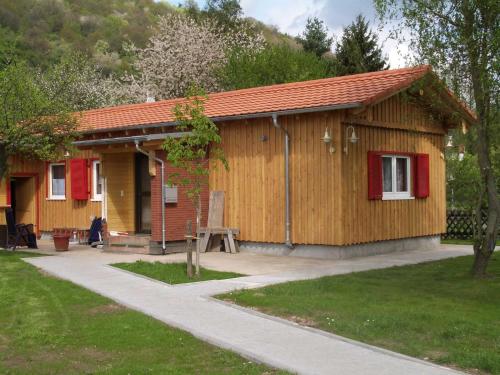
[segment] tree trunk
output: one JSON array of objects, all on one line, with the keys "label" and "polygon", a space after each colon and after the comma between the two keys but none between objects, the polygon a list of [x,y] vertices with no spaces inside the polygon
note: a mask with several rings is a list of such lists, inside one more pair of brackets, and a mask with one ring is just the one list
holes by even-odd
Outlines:
[{"label": "tree trunk", "polygon": [[469,61],[469,73],[471,78],[474,101],[478,122],[475,126],[477,130],[477,140],[476,144],[479,168],[486,195],[487,219],[487,228],[483,231],[480,214],[476,223],[477,229],[477,236],[474,243],[475,260],[472,269],[475,277],[485,277],[488,262],[495,248],[500,218],[500,205],[494,173],[490,157],[489,137],[493,119],[491,111],[490,83],[486,68],[486,63],[488,59],[487,47],[484,43],[485,39],[480,43],[472,37],[477,26],[475,22],[473,9],[468,1],[464,1],[461,8],[464,20],[464,36],[466,40],[467,57]]},{"label": "tree trunk", "polygon": [[486,276],[487,266],[488,266],[489,260],[492,254],[487,252],[485,253],[482,251],[475,251],[475,255],[472,270],[473,275],[478,278],[483,278]]},{"label": "tree trunk", "polygon": [[476,228],[477,234],[474,245],[475,260],[472,268],[474,276],[480,278],[485,276],[489,260],[495,248],[498,229],[500,218],[500,205],[497,193],[496,183],[489,156],[489,146],[487,138],[487,124],[480,123],[477,130],[478,134],[477,149],[479,166],[486,194],[487,214],[487,223],[486,230],[483,230],[481,212],[481,207],[478,205],[478,211],[476,217]]}]

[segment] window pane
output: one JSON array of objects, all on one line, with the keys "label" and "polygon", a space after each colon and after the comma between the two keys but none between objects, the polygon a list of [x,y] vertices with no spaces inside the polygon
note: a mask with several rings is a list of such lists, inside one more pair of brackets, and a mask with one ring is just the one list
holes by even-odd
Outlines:
[{"label": "window pane", "polygon": [[396,182],[397,192],[407,192],[408,190],[408,179],[407,162],[407,158],[396,158]]},{"label": "window pane", "polygon": [[65,177],[65,169],[63,165],[53,165],[52,168],[52,178],[55,179],[64,179]]},{"label": "window pane", "polygon": [[102,194],[102,183],[100,173],[100,164],[101,163],[97,162],[95,164],[95,170],[96,186],[96,190],[95,194],[98,195]]},{"label": "window pane", "polygon": [[62,165],[56,165],[52,166],[52,195],[55,196],[64,196],[65,194],[65,167]]},{"label": "window pane", "polygon": [[383,164],[383,191],[386,192],[392,192],[392,158],[390,157],[384,157],[382,158]]}]

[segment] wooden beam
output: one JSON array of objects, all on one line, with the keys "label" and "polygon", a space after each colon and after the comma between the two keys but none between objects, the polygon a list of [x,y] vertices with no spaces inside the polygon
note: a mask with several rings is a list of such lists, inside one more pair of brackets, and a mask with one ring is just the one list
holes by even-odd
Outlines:
[{"label": "wooden beam", "polygon": [[442,135],[446,133],[445,129],[440,129],[432,130],[419,126],[415,126],[414,128],[410,128],[403,124],[372,121],[362,119],[352,118],[347,118],[342,121],[344,124],[355,125],[377,127],[389,129],[394,129],[410,131],[416,131],[421,133],[436,134]]}]

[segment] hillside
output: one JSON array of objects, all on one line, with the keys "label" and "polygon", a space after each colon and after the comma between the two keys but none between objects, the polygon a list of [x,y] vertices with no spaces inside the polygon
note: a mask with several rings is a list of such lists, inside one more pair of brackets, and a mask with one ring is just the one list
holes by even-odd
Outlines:
[{"label": "hillside", "polygon": [[[0,51],[16,40],[18,53],[32,64],[45,68],[57,61],[61,56],[71,50],[78,50],[88,55],[103,69],[104,73],[115,72],[119,73],[128,67],[127,54],[123,47],[125,43],[131,42],[139,47],[143,47],[151,34],[151,26],[154,25],[159,16],[182,10],[165,1],[157,2],[149,0],[0,0]],[[296,46],[295,40],[258,21],[253,20],[269,42],[285,41]]]}]

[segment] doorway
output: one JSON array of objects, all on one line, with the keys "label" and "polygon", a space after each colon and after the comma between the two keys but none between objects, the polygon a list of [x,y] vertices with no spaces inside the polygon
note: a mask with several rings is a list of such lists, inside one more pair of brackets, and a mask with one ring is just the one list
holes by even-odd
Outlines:
[{"label": "doorway", "polygon": [[36,204],[36,188],[35,177],[16,176],[10,178],[10,200],[16,224],[31,224],[35,225],[35,231],[37,230],[36,225],[37,221]]},{"label": "doorway", "polygon": [[151,178],[149,174],[149,161],[148,157],[140,153],[135,153],[135,193],[136,229],[136,233],[147,234],[151,234]]}]

